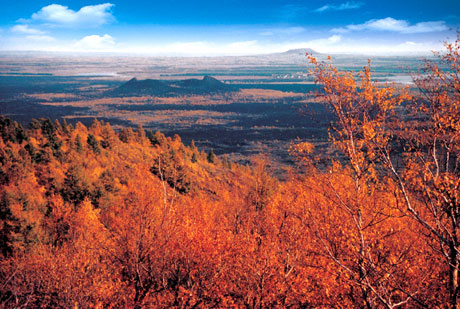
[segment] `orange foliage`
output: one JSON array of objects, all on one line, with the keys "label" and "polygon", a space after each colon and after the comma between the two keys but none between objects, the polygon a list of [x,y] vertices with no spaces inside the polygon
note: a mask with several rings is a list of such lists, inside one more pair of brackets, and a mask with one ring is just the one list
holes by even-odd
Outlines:
[{"label": "orange foliage", "polygon": [[96,121],[89,127],[42,120],[33,122],[28,130],[5,118],[0,118],[0,307],[245,307],[250,308],[303,307],[424,307],[457,306],[458,282],[458,202],[459,118],[458,45],[449,45],[444,59],[453,66],[446,72],[428,63],[428,73],[416,81],[426,99],[410,98],[406,90],[399,91],[388,85],[380,86],[372,82],[370,66],[357,77],[311,59],[314,65],[313,74],[324,87],[323,97],[338,118],[330,138],[347,159],[319,169],[314,167],[313,144],[292,145],[291,152],[307,168],[281,182],[272,176],[267,158],[255,158],[250,166],[242,166],[183,145],[179,137],[169,138],[160,133],[145,132],[142,128],[114,131],[109,124]]}]

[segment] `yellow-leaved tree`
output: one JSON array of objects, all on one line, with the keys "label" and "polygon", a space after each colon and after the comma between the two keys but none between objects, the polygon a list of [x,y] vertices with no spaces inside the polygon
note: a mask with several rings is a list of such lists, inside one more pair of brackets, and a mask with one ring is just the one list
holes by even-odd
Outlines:
[{"label": "yellow-leaved tree", "polygon": [[[353,74],[340,72],[332,65],[331,58],[328,63],[318,62],[313,56],[308,57],[313,66],[312,73],[318,83],[323,85],[322,95],[336,116],[333,139],[335,144],[346,156],[353,172],[357,198],[366,184],[386,184],[387,190],[394,192],[396,206],[401,216],[408,220],[431,247],[437,258],[435,267],[447,289],[447,299],[440,300],[453,308],[458,308],[460,248],[460,169],[460,36],[453,44],[446,44],[446,51],[438,54],[439,62],[427,62],[423,72],[413,79],[419,90],[409,96],[407,89],[399,89],[393,85],[382,85],[372,81],[370,65],[365,67],[358,82]],[[381,281],[369,282],[369,270],[375,271],[379,266],[372,263],[372,255],[365,250],[368,246],[363,228],[363,205],[357,200],[352,206],[337,195],[340,205],[345,208],[354,224],[357,235],[361,238],[358,257],[358,283],[365,291],[374,294],[381,304],[391,308],[405,301],[385,293]],[[412,289],[402,291],[406,296],[422,305],[427,305],[427,297],[422,302],[421,289]],[[344,269],[349,267],[339,259],[333,257]]]}]

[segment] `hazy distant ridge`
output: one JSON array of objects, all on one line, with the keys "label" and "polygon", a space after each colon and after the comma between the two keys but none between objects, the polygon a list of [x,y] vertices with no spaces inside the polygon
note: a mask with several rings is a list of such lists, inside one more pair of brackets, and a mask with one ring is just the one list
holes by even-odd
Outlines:
[{"label": "hazy distant ridge", "polygon": [[297,49],[292,49],[278,54],[285,55],[296,55],[305,56],[306,53],[311,54],[321,54],[316,51],[310,48],[301,48]]}]

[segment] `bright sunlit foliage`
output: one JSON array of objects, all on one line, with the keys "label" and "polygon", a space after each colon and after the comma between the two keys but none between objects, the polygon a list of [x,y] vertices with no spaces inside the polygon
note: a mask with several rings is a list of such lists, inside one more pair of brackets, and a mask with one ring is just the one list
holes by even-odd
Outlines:
[{"label": "bright sunlit foliage", "polygon": [[160,133],[145,132],[142,127],[115,132],[109,124],[95,120],[89,128],[79,123],[74,126],[44,119],[33,121],[28,129],[9,119],[0,119],[0,307],[117,307],[193,307],[294,308],[317,307],[377,308],[414,307],[457,307],[459,290],[460,208],[460,56],[458,40],[439,56],[449,70],[441,70],[440,64],[427,63],[426,70],[414,80],[421,91],[414,93],[388,85],[379,85],[372,80],[370,64],[358,76],[338,71],[329,63],[320,63],[311,56],[312,74],[323,87],[321,95],[336,117],[330,139],[342,156],[318,167],[313,144],[294,144],[290,150],[300,166],[282,181],[271,174],[267,158],[254,158],[251,165],[245,166],[183,144],[179,136],[167,137]]}]

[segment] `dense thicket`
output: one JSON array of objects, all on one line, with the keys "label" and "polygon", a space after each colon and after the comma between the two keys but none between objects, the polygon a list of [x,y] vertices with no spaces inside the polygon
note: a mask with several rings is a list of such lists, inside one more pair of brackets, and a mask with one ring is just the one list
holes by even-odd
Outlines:
[{"label": "dense thicket", "polygon": [[[357,272],[359,261],[358,236],[352,224],[345,219],[350,215],[341,207],[342,199],[352,202],[358,199],[366,206],[362,214],[367,220],[365,232],[369,250],[375,253],[380,267],[391,268],[391,291],[397,299],[406,299],[403,288],[414,285],[424,301],[436,302],[433,291],[443,292],[442,269],[432,267],[437,264],[429,247],[421,240],[416,228],[397,211],[397,201],[388,186],[366,187],[357,197],[350,169],[336,165],[333,174],[323,174],[312,170],[281,184],[270,176],[263,160],[255,160],[251,168],[216,160],[211,163],[207,154],[183,145],[178,137],[166,138],[160,133],[147,137],[143,130],[115,133],[108,124],[95,122],[89,129],[79,123],[74,127],[44,120],[37,122],[28,130],[9,120],[1,118],[2,137],[0,141],[1,183],[1,276],[2,280],[1,299],[4,306],[83,306],[246,306],[250,307],[297,306],[362,305],[363,300],[356,277],[344,271],[329,257],[330,253]],[[377,278],[383,274],[377,272],[369,275]]]},{"label": "dense thicket", "polygon": [[298,159],[300,166],[283,183],[272,177],[263,158],[255,158],[250,167],[221,160],[212,153],[199,152],[194,145],[185,147],[178,136],[171,138],[138,130],[124,129],[117,133],[107,124],[96,121],[89,127],[42,120],[34,121],[27,130],[7,118],[0,118],[0,307],[233,307],[260,308],[283,307],[422,307],[457,306],[458,285],[459,151],[460,111],[458,73],[458,45],[450,45],[444,59],[452,68],[442,72],[432,66],[417,82],[424,92],[425,100],[415,99],[390,87],[382,87],[371,82],[369,67],[364,69],[359,82],[353,76],[311,59],[317,81],[324,85],[325,102],[331,106],[338,119],[332,141],[348,158],[347,162],[332,161],[327,169],[315,169],[311,144],[294,145],[291,150]]}]

